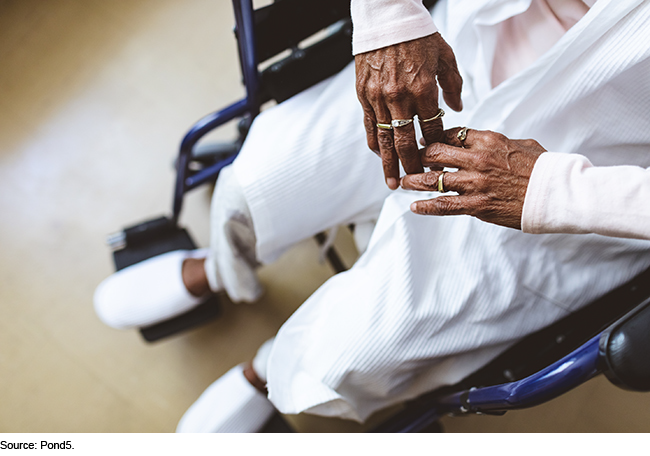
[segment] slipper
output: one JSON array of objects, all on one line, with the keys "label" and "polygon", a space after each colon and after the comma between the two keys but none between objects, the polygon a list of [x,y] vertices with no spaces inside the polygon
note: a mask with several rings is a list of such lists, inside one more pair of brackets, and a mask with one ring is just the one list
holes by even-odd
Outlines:
[{"label": "slipper", "polygon": [[94,295],[94,305],[96,313],[103,322],[109,326],[119,329],[148,326],[166,320],[183,313],[203,303],[211,294],[200,297],[193,296],[184,285],[182,277],[182,265],[186,258],[206,258],[208,249],[199,250],[178,250],[159,255],[116,272],[102,282],[97,288]]},{"label": "slipper", "polygon": [[207,388],[194,404],[188,409],[179,422],[176,432],[183,433],[249,433],[258,432],[275,413],[275,409],[267,397],[248,382],[243,374],[244,366],[243,364],[233,368]]}]

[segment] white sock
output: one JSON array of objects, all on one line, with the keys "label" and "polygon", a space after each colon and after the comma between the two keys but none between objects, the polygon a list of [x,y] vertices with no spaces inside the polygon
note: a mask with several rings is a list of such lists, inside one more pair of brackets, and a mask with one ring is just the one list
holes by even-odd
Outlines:
[{"label": "white sock", "polygon": [[188,409],[179,422],[176,432],[183,433],[247,433],[259,431],[273,414],[275,409],[266,396],[250,384],[243,374],[244,364],[233,368],[207,388],[194,404]]},{"label": "white sock", "polygon": [[258,350],[252,362],[253,369],[259,378],[266,384],[267,378],[267,367],[268,361],[273,343],[275,338],[271,338],[262,344],[262,345]]}]

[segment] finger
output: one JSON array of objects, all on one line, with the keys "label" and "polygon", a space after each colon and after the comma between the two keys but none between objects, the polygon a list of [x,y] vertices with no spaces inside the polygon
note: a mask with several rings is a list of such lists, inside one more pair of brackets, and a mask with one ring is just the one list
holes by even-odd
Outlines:
[{"label": "finger", "polygon": [[421,161],[424,166],[430,167],[441,166],[453,168],[466,168],[473,169],[476,161],[478,157],[469,150],[464,148],[451,146],[443,143],[436,143],[427,147],[422,155]]},{"label": "finger", "polygon": [[469,128],[468,127],[465,133],[465,139],[461,141],[459,134],[462,129],[467,127],[456,127],[445,130],[443,133],[441,142],[456,147],[462,147],[467,149],[471,148],[484,139],[484,134],[486,132]]},{"label": "finger", "polygon": [[372,111],[364,111],[364,127],[366,132],[367,140],[368,147],[374,152],[378,155],[380,155],[380,151],[377,136],[377,121]]},{"label": "finger", "polygon": [[[385,178],[387,186],[392,190],[398,189],[399,183],[399,176],[400,172],[398,155],[395,149],[393,135],[393,130],[387,130],[377,128],[376,134]],[[387,107],[380,108],[378,113],[379,123],[386,123],[390,124],[391,117]]]},{"label": "finger", "polygon": [[443,175],[442,182],[442,186],[445,192],[453,191],[460,194],[464,194],[472,190],[472,184],[473,174],[463,170],[455,172],[434,171],[418,174],[414,174],[403,176],[400,182],[400,186],[406,190],[427,191],[439,191],[440,176]]},{"label": "finger", "polygon": [[442,42],[439,60],[437,78],[443,93],[443,97],[448,106],[455,111],[461,111],[463,107],[461,96],[463,80],[458,70],[456,59],[451,47],[440,37]]},{"label": "finger", "polygon": [[424,121],[422,120],[430,119],[436,116],[439,112],[437,100],[437,94],[435,97],[427,98],[422,97],[417,99],[417,111],[419,119],[419,122],[425,143],[425,145],[442,141],[443,131],[443,123],[442,116],[434,120]]},{"label": "finger", "polygon": [[379,148],[377,136],[377,117],[370,101],[373,97],[373,91],[377,90],[376,86],[369,83],[367,71],[364,71],[364,62],[362,56],[357,56],[355,59],[356,86],[357,97],[361,104],[364,114],[364,128],[366,132],[368,147],[377,154],[379,155]]},{"label": "finger", "polygon": [[[414,123],[411,122],[403,126],[393,128],[393,134],[395,150],[404,169],[407,174],[420,173],[424,171],[423,167],[420,160],[420,153],[416,140]],[[409,101],[399,100],[388,105],[393,120],[407,120],[414,118],[414,109]]]},{"label": "finger", "polygon": [[420,151],[417,145],[415,133],[414,123],[409,124],[401,127],[395,127],[393,130],[393,134],[395,149],[404,169],[407,174],[420,173],[424,171],[420,158]]},{"label": "finger", "polygon": [[[436,165],[433,165],[428,167],[431,171],[442,171],[444,167]],[[422,138],[420,138],[419,142],[421,145],[426,147],[427,145],[426,141],[423,136]],[[425,151],[421,149],[420,151],[421,155],[424,154]]]},{"label": "finger", "polygon": [[469,203],[469,197],[465,196],[441,196],[430,200],[424,200],[413,202],[410,207],[411,211],[417,214],[426,215],[435,215],[439,216],[452,215],[470,214],[471,210]]},{"label": "finger", "polygon": [[439,112],[438,99],[438,87],[433,78],[425,89],[420,90],[420,93],[416,94],[415,100],[416,106],[416,111],[418,115],[420,127],[426,144],[431,144],[440,141],[442,135],[443,127],[442,118],[427,121],[423,121],[437,116]]}]

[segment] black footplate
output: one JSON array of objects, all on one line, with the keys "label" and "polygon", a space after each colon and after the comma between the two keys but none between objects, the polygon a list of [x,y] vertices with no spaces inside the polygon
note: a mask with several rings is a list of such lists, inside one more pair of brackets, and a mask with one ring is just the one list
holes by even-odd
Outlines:
[{"label": "black footplate", "polygon": [[[166,217],[160,217],[125,229],[109,241],[117,249],[113,253],[116,270],[120,270],[132,265],[161,254],[177,250],[191,250],[196,249],[196,245],[186,229],[179,227],[170,219]],[[141,334],[146,341],[153,342],[209,322],[221,314],[218,296],[214,296],[206,302],[183,314],[151,326],[140,328]]]}]

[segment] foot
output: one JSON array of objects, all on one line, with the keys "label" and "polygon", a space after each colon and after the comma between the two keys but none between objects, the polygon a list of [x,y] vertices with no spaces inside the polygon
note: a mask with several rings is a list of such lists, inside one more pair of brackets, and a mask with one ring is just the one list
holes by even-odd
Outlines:
[{"label": "foot", "polygon": [[182,276],[183,282],[187,290],[193,295],[197,297],[201,297],[204,296],[210,292],[209,282],[208,281],[205,270],[205,258],[187,258],[183,261],[182,268]]},{"label": "foot", "polygon": [[248,377],[258,377],[249,365],[242,364],[233,368],[207,388],[199,398],[187,411],[180,420],[176,432],[183,433],[251,433],[260,431],[266,423],[275,413],[275,409],[264,393],[251,384]]},{"label": "foot", "polygon": [[96,313],[103,322],[109,326],[120,329],[149,326],[186,312],[204,302],[211,294],[203,266],[208,250],[184,251],[180,250],[163,254],[133,265],[114,273],[100,284],[95,291],[94,302]]}]

